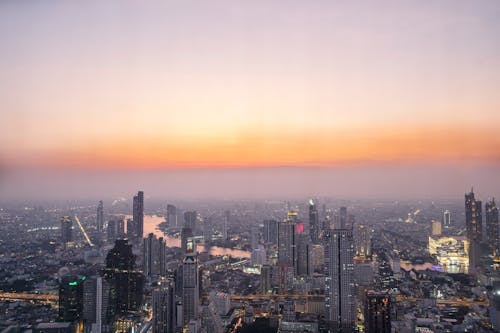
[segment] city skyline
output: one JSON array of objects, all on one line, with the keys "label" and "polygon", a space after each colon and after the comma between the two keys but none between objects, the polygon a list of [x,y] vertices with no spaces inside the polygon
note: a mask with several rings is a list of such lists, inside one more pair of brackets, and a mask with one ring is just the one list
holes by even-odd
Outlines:
[{"label": "city skyline", "polygon": [[[184,170],[201,179],[207,171],[216,176],[201,185],[210,188],[239,171],[242,179],[239,193],[230,187],[213,195],[255,196],[274,191],[274,197],[284,194],[264,185],[260,191],[246,190],[257,178],[262,185],[277,174],[300,174],[281,178],[281,184],[298,181],[305,192],[331,194],[322,184],[332,187],[340,179],[344,184],[336,188],[350,196],[367,196],[357,179],[366,178],[365,187],[378,187],[382,196],[421,196],[420,183],[452,188],[437,195],[450,196],[474,184],[491,192],[500,186],[500,179],[490,174],[500,166],[499,99],[496,91],[500,83],[500,50],[498,40],[500,6],[494,0],[476,4],[460,1],[446,1],[436,4],[381,2],[376,5],[293,2],[284,7],[278,1],[243,3],[224,1],[208,4],[191,1],[181,3],[157,2],[139,5],[131,2],[23,4],[8,2],[0,3],[0,41],[5,47],[0,57],[0,99],[2,122],[0,133],[0,198],[46,195],[40,189],[51,183],[68,183],[72,188],[58,189],[61,196],[77,193],[86,196],[85,184],[97,185],[116,172],[133,184],[129,189],[110,186],[110,196],[143,186],[142,179],[161,169],[166,179]],[[386,191],[373,177],[389,182],[393,174],[414,175],[396,191]],[[197,182],[186,178],[183,186],[198,197]],[[171,192],[183,192],[178,185]],[[144,188],[154,194],[154,188]]]}]

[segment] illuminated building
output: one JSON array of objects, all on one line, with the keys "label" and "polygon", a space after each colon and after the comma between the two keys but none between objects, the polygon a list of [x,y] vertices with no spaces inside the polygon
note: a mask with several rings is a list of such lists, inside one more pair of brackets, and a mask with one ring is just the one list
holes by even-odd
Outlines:
[{"label": "illuminated building", "polygon": [[386,293],[379,293],[372,291],[367,291],[365,297],[366,295],[365,306],[365,333],[382,333],[391,332],[391,307],[392,303],[390,294]]},{"label": "illuminated building", "polygon": [[80,320],[82,316],[83,300],[83,283],[86,278],[82,277],[81,279],[74,277],[66,277],[62,279],[59,288],[59,319],[62,321],[75,321]]},{"label": "illuminated building", "polygon": [[319,218],[318,211],[316,206],[312,199],[309,202],[309,225],[310,231],[309,231],[312,243],[314,244],[318,244],[319,242],[320,231]]},{"label": "illuminated building", "polygon": [[431,228],[432,236],[440,236],[442,232],[442,226],[441,222],[436,220],[432,220],[431,223]]},{"label": "illuminated building", "polygon": [[499,249],[500,244],[499,235],[499,216],[498,209],[494,200],[493,199],[485,204],[485,220],[486,228],[488,243],[492,250],[495,256],[496,257],[500,256]]},{"label": "illuminated building", "polygon": [[451,226],[451,214],[449,210],[445,210],[443,214],[443,224],[445,228]]},{"label": "illuminated building", "polygon": [[331,332],[351,332],[353,327],[356,316],[355,311],[354,284],[354,275],[353,277],[354,265],[353,261],[354,253],[354,243],[352,230],[342,229],[328,230],[325,234],[325,302],[328,324]]},{"label": "illuminated building", "polygon": [[61,219],[61,240],[63,244],[64,244],[68,243],[72,241],[72,219],[68,216],[63,216]]},{"label": "illuminated building", "polygon": [[199,280],[198,263],[196,255],[191,254],[187,254],[183,261],[182,267],[182,278],[183,282],[182,287],[183,319],[184,324],[186,324],[191,320],[198,320],[199,298]]},{"label": "illuminated building", "polygon": [[103,230],[104,222],[104,216],[103,201],[99,201],[97,208],[97,215],[96,219],[97,225],[97,229],[98,231],[102,231]]},{"label": "illuminated building", "polygon": [[170,279],[160,281],[160,286],[152,292],[153,325],[152,326],[153,333],[174,333],[176,328],[176,310],[174,286],[174,282]]},{"label": "illuminated building", "polygon": [[474,196],[473,189],[469,194],[465,194],[465,209],[466,223],[467,237],[469,241],[469,266],[473,271],[479,264],[480,250],[480,244],[482,240],[482,205],[481,201],[477,201]]},{"label": "illuminated building", "polygon": [[278,264],[296,269],[297,265],[296,240],[296,225],[295,221],[297,217],[297,212],[289,212],[286,220],[279,223],[278,226]]},{"label": "illuminated building", "polygon": [[356,229],[356,255],[357,257],[366,258],[371,258],[372,253],[371,252],[371,230],[365,226],[363,225],[359,225]]},{"label": "illuminated building", "polygon": [[133,215],[134,235],[136,240],[138,241],[142,240],[143,236],[144,213],[144,195],[143,191],[139,191],[133,198]]},{"label": "illuminated building", "polygon": [[467,237],[463,236],[449,236],[445,237],[431,236],[429,239],[429,254],[436,256],[439,265],[443,267],[444,271],[450,273],[467,273],[469,265],[469,243]]},{"label": "illuminated building", "polygon": [[182,254],[184,255],[196,253],[196,245],[192,229],[188,228],[182,228],[181,235],[181,242]]}]

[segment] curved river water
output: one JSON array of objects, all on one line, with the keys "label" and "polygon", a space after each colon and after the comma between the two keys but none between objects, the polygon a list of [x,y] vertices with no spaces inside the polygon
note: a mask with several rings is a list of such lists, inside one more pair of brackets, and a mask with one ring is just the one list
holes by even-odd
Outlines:
[{"label": "curved river water", "polygon": [[[178,238],[174,238],[164,234],[158,227],[159,224],[165,221],[165,218],[160,216],[154,215],[144,215],[144,238],[150,233],[154,233],[157,237],[162,237],[166,240],[167,246],[174,247],[181,247],[181,240]],[[236,258],[250,258],[252,254],[248,251],[212,246],[210,247],[202,245],[197,247],[199,252],[207,251],[210,255],[217,256],[223,256],[225,255]],[[126,218],[131,218],[131,216],[126,216]]]}]

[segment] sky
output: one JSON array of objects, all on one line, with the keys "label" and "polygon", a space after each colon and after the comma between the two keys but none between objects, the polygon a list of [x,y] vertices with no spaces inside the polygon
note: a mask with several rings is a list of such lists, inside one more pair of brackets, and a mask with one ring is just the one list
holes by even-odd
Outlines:
[{"label": "sky", "polygon": [[500,194],[500,93],[500,3],[496,1],[378,1],[372,4],[360,1],[185,1],[126,1],[1,1],[0,11],[0,198],[119,195],[142,188],[156,196],[253,196],[319,193],[338,196],[460,196],[473,185],[487,196]]}]

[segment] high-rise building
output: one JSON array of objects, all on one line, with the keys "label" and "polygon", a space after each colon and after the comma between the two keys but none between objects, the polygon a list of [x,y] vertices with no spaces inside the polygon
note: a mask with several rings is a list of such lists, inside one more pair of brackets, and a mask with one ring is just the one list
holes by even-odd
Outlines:
[{"label": "high-rise building", "polygon": [[198,320],[199,300],[199,278],[198,263],[196,255],[185,255],[182,266],[183,267],[182,272],[182,287],[183,319],[185,325],[191,320]]},{"label": "high-rise building", "polygon": [[469,241],[469,271],[474,272],[476,267],[479,265],[480,249],[480,244],[482,240],[482,205],[481,201],[476,200],[474,196],[473,189],[471,192],[465,195],[465,209],[466,223],[467,237]]},{"label": "high-rise building", "polygon": [[103,202],[102,200],[98,202],[97,209],[97,215],[96,219],[97,229],[98,231],[102,231],[103,230],[104,222],[104,213]]},{"label": "high-rise building", "polygon": [[353,259],[354,255],[354,244],[352,230],[342,229],[328,230],[325,234],[325,300],[329,329],[333,332],[351,332],[354,324],[355,318],[354,279],[353,275],[354,267]]},{"label": "high-rise building", "polygon": [[172,279],[170,278],[160,281],[159,287],[152,291],[153,323],[153,333],[174,333],[176,328],[176,307],[175,298],[174,283]]},{"label": "high-rise building", "polygon": [[114,317],[114,310],[112,305],[114,301],[112,292],[111,285],[99,276],[95,276],[87,279],[83,284],[83,320],[85,332],[92,333],[111,332],[111,324]]},{"label": "high-rise building", "polygon": [[445,228],[450,227],[451,225],[451,214],[449,210],[445,210],[443,214],[443,224]]},{"label": "high-rise building", "polygon": [[494,198],[485,204],[485,215],[486,229],[488,241],[489,245],[493,251],[494,255],[496,256],[500,255],[499,250],[500,245],[499,228],[499,215],[498,208],[495,203]]},{"label": "high-rise building", "polygon": [[151,232],[143,241],[143,271],[144,275],[148,276],[157,275],[161,275],[165,273],[166,264],[165,260],[166,252],[166,244],[163,237],[158,238]]},{"label": "high-rise building", "polygon": [[319,218],[318,211],[316,206],[312,199],[309,202],[309,224],[310,232],[309,230],[311,240],[314,244],[318,244],[319,242],[319,238],[321,230],[320,231]]},{"label": "high-rise building", "polygon": [[116,239],[114,248],[109,251],[106,258],[106,267],[104,270],[104,277],[114,288],[116,295],[116,309],[119,314],[125,314],[130,311],[136,311],[141,307],[143,299],[143,294],[144,276],[141,271],[135,270],[135,256],[132,251],[132,246],[129,244],[127,239]]},{"label": "high-rise building", "polygon": [[228,232],[229,226],[231,223],[231,214],[229,210],[226,210],[224,213],[223,219],[222,234],[224,240],[227,240],[228,238]]},{"label": "high-rise building", "polygon": [[196,254],[196,244],[192,230],[193,229],[187,228],[182,228],[181,233],[181,245],[182,253],[183,255],[192,254]]},{"label": "high-rise building", "polygon": [[438,236],[442,234],[442,226],[441,221],[433,220],[431,222],[431,232],[432,236]]},{"label": "high-rise building", "polygon": [[197,224],[196,226],[197,216],[197,212],[195,211],[186,211],[184,214],[184,223],[183,228],[186,228],[191,229],[194,234],[196,234],[196,230]]},{"label": "high-rise building", "polygon": [[264,222],[263,235],[264,242],[270,244],[277,244],[278,242],[278,221],[274,220],[265,220]]},{"label": "high-rise building", "polygon": [[365,226],[363,225],[358,225],[356,229],[356,239],[355,237],[356,243],[355,241],[356,247],[356,255],[357,257],[366,258],[371,258],[372,255],[371,250],[371,230]]},{"label": "high-rise building", "polygon": [[301,224],[296,226],[296,236],[297,244],[296,248],[297,256],[297,265],[296,274],[299,276],[307,276],[311,275],[313,270],[312,263],[310,259],[311,247],[309,236],[305,233],[303,229],[300,228]]},{"label": "high-rise building", "polygon": [[61,239],[63,244],[65,244],[72,241],[72,221],[71,217],[67,216],[63,216],[61,219]]},{"label": "high-rise building", "polygon": [[168,204],[167,207],[167,222],[170,228],[171,227],[178,227],[178,219],[176,206],[172,205],[173,204]]},{"label": "high-rise building", "polygon": [[260,229],[259,225],[252,225],[251,228],[250,232],[251,232],[250,236],[251,246],[252,249],[256,249],[259,247],[260,243]]},{"label": "high-rise building", "polygon": [[273,290],[272,283],[272,267],[269,265],[263,265],[261,269],[261,293],[263,294],[267,294],[272,293],[272,288]]},{"label": "high-rise building", "polygon": [[62,321],[71,321],[69,322],[80,320],[82,316],[83,300],[83,282],[85,281],[85,277],[80,278],[74,277],[66,277],[61,280],[59,287],[59,319]]},{"label": "high-rise building", "polygon": [[281,265],[285,265],[289,267],[296,268],[297,266],[296,239],[296,224],[289,215],[285,221],[279,222],[278,227],[278,263]]},{"label": "high-rise building", "polygon": [[113,219],[108,221],[107,230],[107,239],[109,242],[113,242],[118,238],[117,235],[117,221]]},{"label": "high-rise building", "polygon": [[347,208],[345,207],[340,207],[339,218],[339,224],[334,227],[336,228],[345,229],[347,225]]},{"label": "high-rise building", "polygon": [[142,240],[143,236],[144,214],[144,195],[143,191],[138,191],[137,196],[136,194],[133,198],[133,219],[135,230],[134,235],[137,240]]},{"label": "high-rise building", "polygon": [[365,311],[364,315],[365,319],[365,333],[382,333],[391,332],[391,306],[392,304],[391,295],[387,293],[376,292],[372,291],[367,291],[366,294],[365,307]]}]

